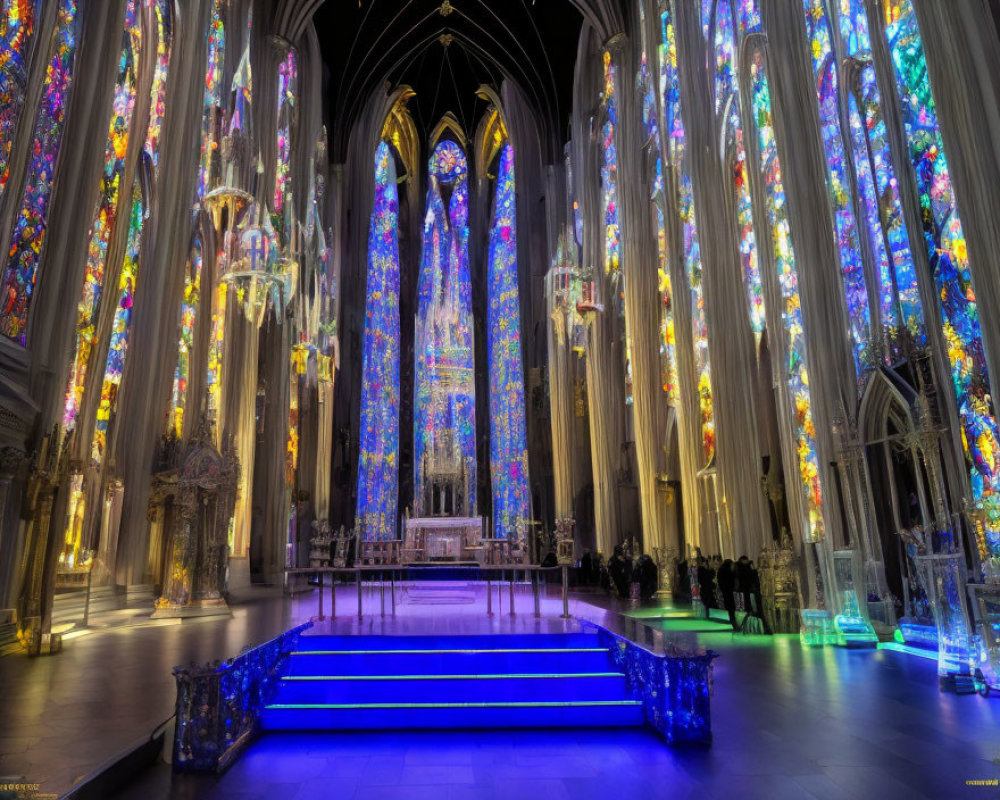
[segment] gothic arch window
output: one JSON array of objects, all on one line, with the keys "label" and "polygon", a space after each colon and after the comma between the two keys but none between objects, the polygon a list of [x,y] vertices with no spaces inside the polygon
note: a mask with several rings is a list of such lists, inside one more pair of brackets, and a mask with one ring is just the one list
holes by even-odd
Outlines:
[{"label": "gothic arch window", "polygon": [[739,233],[739,246],[743,278],[748,304],[750,322],[758,347],[766,324],[763,291],[753,221],[752,204],[741,106],[742,98],[738,81],[736,23],[729,0],[718,0],[715,10],[714,29],[715,67],[715,102],[717,118],[721,120],[722,130],[720,139],[726,166],[732,176]]},{"label": "gothic arch window", "polygon": [[676,406],[678,399],[678,382],[676,362],[674,324],[672,305],[672,291],[667,258],[666,227],[663,207],[664,187],[663,160],[656,99],[653,82],[649,74],[645,51],[643,51],[638,79],[642,101],[642,112],[650,157],[654,163],[654,177],[650,200],[656,223],[659,289],[662,303],[660,322],[660,343],[661,384],[669,405]]},{"label": "gothic arch window", "polygon": [[127,211],[129,200],[119,203],[138,87],[138,69],[142,46],[140,11],[135,0],[129,0],[127,6],[104,165],[99,187],[97,207],[90,229],[90,236],[82,296],[79,304],[74,357],[72,363],[63,421],[67,427],[73,427],[84,389],[91,347],[96,343],[96,327],[107,262],[109,240],[120,208]]},{"label": "gothic arch window", "polygon": [[[919,345],[926,344],[926,336],[923,309],[899,195],[899,189],[886,135],[886,127],[874,67],[869,60],[852,62],[854,77],[848,92],[848,113],[859,191],[872,241],[877,255],[882,283],[880,294],[883,325],[896,323],[900,332],[905,329],[909,337]],[[882,265],[883,253],[891,263],[887,282]],[[890,332],[891,339],[896,340],[895,332]]]},{"label": "gothic arch window", "polygon": [[[819,119],[826,163],[826,181],[834,225],[834,235],[840,262],[856,368],[859,380],[868,367],[871,330],[871,314],[859,233],[854,208],[849,158],[841,128],[841,111],[838,69],[830,27],[823,0],[804,0],[807,36],[809,40],[819,108]],[[883,286],[887,277],[887,263],[882,259],[878,265]]]},{"label": "gothic arch window", "polygon": [[23,108],[32,49],[40,0],[9,0],[0,12],[0,196],[6,186],[9,175],[9,160]]},{"label": "gothic arch window", "polygon": [[[142,236],[155,181],[159,150],[159,134],[163,119],[172,22],[170,0],[161,0],[152,4],[131,0],[126,7],[126,18],[103,170],[92,224],[81,300],[78,307],[76,346],[71,366],[63,422],[69,428],[75,427],[91,364],[99,370],[91,380],[100,381],[101,392],[93,396],[98,405],[86,410],[94,415],[92,454],[100,459],[105,449],[107,429],[113,416],[125,360],[130,329],[132,304],[139,273]],[[123,246],[114,246],[114,232],[121,226],[128,226]],[[144,133],[141,148],[129,147],[132,135]],[[102,312],[102,305],[115,302],[111,314]],[[137,103],[139,93],[148,93],[148,103]],[[139,65],[152,61],[153,68],[144,72]],[[137,107],[147,109],[141,118],[135,115]],[[135,153],[133,163],[126,162],[129,152]]]},{"label": "gothic arch window", "polygon": [[422,504],[430,476],[448,474],[452,483],[461,475],[464,479],[464,495],[471,505],[477,489],[475,421],[474,339],[468,249],[468,164],[464,150],[455,140],[447,138],[438,142],[428,162],[429,183],[423,237],[423,254],[418,283],[418,313],[415,335],[416,358],[414,424],[415,497],[418,511],[427,513]]},{"label": "gothic arch window", "polygon": [[185,288],[181,306],[179,339],[178,344],[178,358],[173,381],[170,425],[175,435],[179,437],[183,434],[184,415],[187,404],[188,383],[190,379],[190,357],[195,345],[194,338],[195,324],[200,298],[201,276],[203,261],[201,237],[196,234],[193,240],[185,273]]},{"label": "gothic arch window", "polygon": [[291,156],[293,132],[294,103],[298,72],[298,68],[295,49],[290,48],[288,53],[278,66],[277,149],[273,208],[280,221],[291,192]]},{"label": "gothic arch window", "polygon": [[490,385],[490,448],[493,495],[493,533],[496,538],[523,539],[530,513],[523,368],[521,348],[517,257],[516,192],[513,148],[508,142],[500,151],[489,241],[488,268],[488,342]]},{"label": "gothic arch window", "polygon": [[631,358],[631,345],[625,320],[625,277],[621,265],[620,218],[618,200],[618,157],[616,141],[616,132],[618,121],[617,69],[612,60],[610,51],[605,50],[603,54],[603,72],[604,86],[602,95],[603,111],[603,123],[601,129],[601,185],[604,226],[604,270],[613,293],[611,305],[624,326],[625,398],[626,405],[631,405],[633,401]]},{"label": "gothic arch window", "polygon": [[822,495],[819,474],[808,370],[805,334],[798,284],[798,271],[791,239],[781,168],[776,145],[769,84],[764,51],[757,45],[749,52],[748,73],[751,111],[755,121],[758,162],[762,171],[767,229],[766,240],[770,242],[772,266],[776,274],[781,303],[780,312],[783,358],[792,415],[792,427],[806,527],[804,532],[806,540],[815,541],[823,536]]},{"label": "gothic arch window", "polygon": [[56,24],[49,47],[42,99],[34,127],[32,154],[25,178],[23,199],[14,223],[9,253],[3,279],[0,319],[0,333],[23,345],[28,312],[32,297],[37,268],[45,245],[47,219],[54,175],[60,150],[77,46],[78,30],[77,0],[59,0]]},{"label": "gothic arch window", "polygon": [[361,405],[357,508],[356,517],[366,540],[388,540],[396,538],[398,507],[400,344],[399,293],[399,227],[395,156],[390,145],[382,140],[376,147],[374,157],[374,203],[369,227],[365,325],[363,347],[363,375]]},{"label": "gothic arch window", "polygon": [[978,540],[981,557],[1000,556],[1000,440],[990,386],[964,234],[957,209],[916,17],[910,0],[883,0],[884,22],[911,164],[914,172],[927,249],[941,315],[942,328],[970,472],[973,503],[986,513],[985,533]]},{"label": "gothic arch window", "polygon": [[660,50],[661,78],[665,123],[665,128],[669,133],[669,146],[665,148],[677,178],[678,190],[678,204],[682,229],[684,273],[687,279],[691,309],[691,321],[694,356],[694,362],[704,466],[711,464],[715,451],[715,429],[711,366],[708,349],[707,328],[702,282],[702,268],[692,183],[686,161],[687,149],[681,107],[675,29],[668,1],[660,0],[661,41]]}]

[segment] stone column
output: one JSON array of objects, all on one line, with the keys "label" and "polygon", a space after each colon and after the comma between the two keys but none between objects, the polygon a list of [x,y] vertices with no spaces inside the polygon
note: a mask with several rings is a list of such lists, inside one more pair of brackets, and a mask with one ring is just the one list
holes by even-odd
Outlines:
[{"label": "stone column", "polygon": [[140,322],[134,326],[119,396],[116,459],[125,487],[120,538],[115,571],[117,584],[142,583],[146,578],[149,530],[147,512],[153,451],[161,435],[172,381],[179,312],[190,239],[191,205],[194,200],[205,84],[204,79],[211,0],[179,0],[166,93],[166,110],[162,131],[157,206],[148,222],[145,240],[145,278],[136,288],[133,313]]},{"label": "stone column", "polygon": [[623,270],[625,278],[625,318],[629,337],[633,392],[632,412],[638,470],[644,550],[666,546],[668,524],[666,498],[659,490],[659,477],[665,474],[666,406],[661,387],[659,356],[659,315],[661,306],[658,273],[658,250],[651,202],[652,166],[642,145],[646,138],[642,120],[642,100],[636,89],[639,47],[637,42],[627,41],[611,50],[617,73],[618,119],[615,135],[618,158],[617,188],[620,213]]},{"label": "stone column", "polygon": [[256,402],[258,383],[259,330],[254,320],[247,319],[242,306],[235,298],[235,287],[231,287],[226,308],[224,343],[225,351],[222,362],[221,395],[220,404],[222,408],[221,442],[233,441],[240,466],[239,481],[235,507],[233,542],[231,556],[236,559],[246,559],[249,551],[253,500],[253,487],[256,416]]},{"label": "stone column", "polygon": [[694,5],[676,3],[677,39],[681,93],[698,224],[716,429],[716,459],[721,500],[719,509],[724,555],[734,557],[759,549],[763,542],[762,531],[768,530],[768,515],[760,489],[762,465],[756,398],[756,356],[754,339],[749,320],[730,170],[718,151],[719,123],[714,112],[713,89],[703,65],[713,57],[705,48]]}]

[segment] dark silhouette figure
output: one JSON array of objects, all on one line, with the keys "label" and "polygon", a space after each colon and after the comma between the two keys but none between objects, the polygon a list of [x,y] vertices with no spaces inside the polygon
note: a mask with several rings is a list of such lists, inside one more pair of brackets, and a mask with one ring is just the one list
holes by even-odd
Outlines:
[{"label": "dark silhouette figure", "polygon": [[624,555],[624,551],[622,545],[616,545],[611,559],[608,566],[609,577],[620,597],[628,599],[629,595],[629,586],[631,575],[631,565]]},{"label": "dark silhouette figure", "polygon": [[723,603],[729,617],[730,623],[734,630],[738,630],[738,626],[735,614],[735,607],[736,570],[734,562],[730,559],[726,559],[719,568],[717,575],[717,582],[723,598]]},{"label": "dark silhouette figure", "polygon": [[698,564],[697,573],[702,603],[704,604],[706,611],[706,615],[709,610],[716,607],[715,594],[715,575],[707,559],[701,557]]}]

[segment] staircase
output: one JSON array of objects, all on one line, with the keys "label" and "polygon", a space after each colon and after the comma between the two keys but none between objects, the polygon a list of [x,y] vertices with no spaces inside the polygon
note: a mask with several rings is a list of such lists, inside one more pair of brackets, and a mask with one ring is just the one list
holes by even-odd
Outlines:
[{"label": "staircase", "polygon": [[470,605],[475,603],[477,598],[473,587],[467,583],[459,583],[448,581],[419,581],[411,584],[406,590],[403,601],[405,604],[416,605]]},{"label": "staircase", "polygon": [[614,669],[609,650],[599,645],[596,634],[547,634],[451,636],[361,636],[305,635],[292,655],[273,702],[265,707],[261,723],[265,731],[323,730],[604,727],[641,726],[644,722],[641,703],[629,697],[624,675]]}]

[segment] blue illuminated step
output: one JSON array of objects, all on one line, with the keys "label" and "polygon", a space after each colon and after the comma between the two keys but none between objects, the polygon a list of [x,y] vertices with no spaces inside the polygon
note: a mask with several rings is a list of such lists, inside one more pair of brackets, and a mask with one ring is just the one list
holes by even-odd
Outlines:
[{"label": "blue illuminated step", "polygon": [[387,730],[410,729],[615,727],[643,725],[642,703],[625,699],[616,701],[578,701],[566,703],[552,702],[457,704],[378,704],[290,706],[269,705],[262,714],[262,728],[266,731],[297,730]]},{"label": "blue illuminated step", "polygon": [[314,704],[391,703],[413,701],[433,703],[525,701],[619,700],[627,696],[624,674],[612,672],[592,673],[536,673],[469,675],[343,676],[292,676],[282,679],[275,699],[274,704]]},{"label": "blue illuminated step", "polygon": [[290,656],[274,697],[262,712],[264,730],[339,730],[634,726],[644,724],[641,704],[630,697],[624,675],[616,670],[609,650],[592,634],[570,634],[443,636],[303,636]]},{"label": "blue illuminated step", "polygon": [[599,647],[598,638],[594,633],[567,633],[514,634],[442,635],[348,635],[308,634],[301,636],[297,650],[418,650],[489,649],[590,648]]},{"label": "blue illuminated step", "polygon": [[408,650],[382,649],[369,649],[365,642],[368,637],[359,637],[354,647],[360,649],[307,651],[301,648],[290,655],[287,675],[363,675],[469,675],[515,673],[588,673],[609,671],[609,650],[600,647],[568,648],[525,647],[498,649],[469,648]]}]

